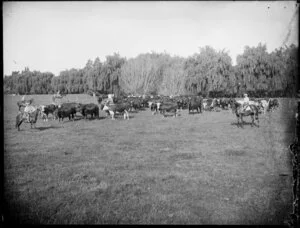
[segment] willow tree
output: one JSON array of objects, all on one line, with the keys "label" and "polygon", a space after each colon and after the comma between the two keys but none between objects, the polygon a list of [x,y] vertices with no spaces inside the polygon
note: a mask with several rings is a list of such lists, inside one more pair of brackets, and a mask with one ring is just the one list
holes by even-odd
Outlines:
[{"label": "willow tree", "polygon": [[127,93],[136,93],[140,94],[157,93],[160,85],[162,81],[162,74],[164,67],[161,54],[151,53],[152,54],[146,53],[148,54],[141,54],[135,58],[130,59],[122,66],[121,71],[120,84],[123,90]]},{"label": "willow tree", "polygon": [[240,74],[240,80],[242,83],[244,88],[248,91],[265,90],[265,91],[270,90],[272,86],[271,84],[272,72],[271,59],[267,51],[266,45],[262,45],[261,43],[256,47],[252,47],[246,46],[244,50],[243,54],[237,56],[237,67]]},{"label": "willow tree", "polygon": [[165,64],[164,69],[162,73],[163,78],[162,82],[159,87],[159,94],[166,95],[179,95],[184,94],[184,84],[185,80],[184,69],[184,59],[179,57],[172,57],[168,56],[170,57],[163,63]]},{"label": "willow tree", "polygon": [[194,93],[200,93],[208,95],[210,91],[211,92],[217,92],[224,91],[228,82],[232,76],[233,69],[231,61],[231,57],[223,50],[218,52],[211,47],[205,46],[204,48],[200,48],[200,52],[195,54],[191,57],[186,60],[184,68],[186,76],[185,88],[187,92]]},{"label": "willow tree", "polygon": [[267,53],[267,49],[266,45],[259,44],[257,47],[250,47],[246,46],[242,55],[237,55],[237,67],[239,75],[239,80],[244,88],[248,91],[265,91],[265,94],[274,94],[274,92],[279,90],[284,91],[291,93],[295,93],[295,83],[297,74],[298,64],[297,52],[298,50],[296,46],[292,45],[289,47],[277,49],[270,53]]}]

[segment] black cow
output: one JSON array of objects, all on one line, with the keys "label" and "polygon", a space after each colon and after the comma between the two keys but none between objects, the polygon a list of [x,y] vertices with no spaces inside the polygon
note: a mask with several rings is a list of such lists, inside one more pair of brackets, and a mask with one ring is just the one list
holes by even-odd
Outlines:
[{"label": "black cow", "polygon": [[74,118],[76,113],[77,112],[81,111],[81,105],[78,103],[64,103],[58,108],[57,113],[58,119],[63,121],[64,118],[67,117],[70,119],[68,120],[73,120],[74,122]]},{"label": "black cow", "polygon": [[52,114],[54,119],[58,118],[57,117],[57,112],[58,106],[53,104],[49,104],[51,105],[41,106],[41,114],[42,118],[45,118],[45,121],[48,121],[48,115],[51,114]]},{"label": "black cow", "polygon": [[130,100],[129,101],[131,106],[131,110],[130,110],[131,112],[133,108],[135,111],[142,108],[142,101],[138,99],[132,99]]},{"label": "black cow", "polygon": [[277,99],[276,98],[274,99],[270,99],[269,105],[269,109],[270,111],[274,110],[279,107],[279,103]]},{"label": "black cow", "polygon": [[230,98],[221,98],[220,101],[220,107],[223,109],[228,109],[229,107],[229,102],[230,104],[229,99]]},{"label": "black cow", "polygon": [[174,117],[178,116],[177,115],[178,109],[178,104],[176,103],[164,103],[160,105],[160,109],[159,107],[161,113],[165,116],[166,112],[173,113],[174,113]]},{"label": "black cow", "polygon": [[81,108],[81,112],[84,118],[86,119],[88,114],[89,116],[90,114],[91,118],[95,118],[97,118],[95,117],[99,118],[99,106],[93,103],[89,103],[91,104],[85,104],[80,107]]},{"label": "black cow", "polygon": [[203,102],[203,98],[200,96],[194,96],[192,97],[191,98],[188,104],[189,115],[191,113],[189,112],[196,110],[198,114],[199,112],[202,113]]}]

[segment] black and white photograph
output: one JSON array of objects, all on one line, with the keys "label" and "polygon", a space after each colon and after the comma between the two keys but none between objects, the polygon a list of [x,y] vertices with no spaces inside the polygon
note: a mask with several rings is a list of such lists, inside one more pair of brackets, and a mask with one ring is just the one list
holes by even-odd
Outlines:
[{"label": "black and white photograph", "polygon": [[2,6],[3,32],[3,102],[1,108],[3,121],[3,192],[1,202],[1,223],[8,225],[20,224],[41,225],[119,225],[281,225],[297,228],[300,224],[299,209],[300,175],[299,156],[300,145],[298,141],[300,91],[298,86],[299,68],[299,3],[295,1],[3,1]]}]

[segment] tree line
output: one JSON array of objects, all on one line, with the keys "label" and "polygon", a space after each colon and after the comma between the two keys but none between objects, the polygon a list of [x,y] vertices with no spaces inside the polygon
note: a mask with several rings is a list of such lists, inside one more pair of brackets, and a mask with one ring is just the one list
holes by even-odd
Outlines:
[{"label": "tree line", "polygon": [[237,56],[237,64],[233,67],[231,58],[225,50],[218,51],[209,46],[199,48],[199,52],[189,57],[185,58],[164,53],[158,53],[154,52],[141,54],[134,58],[127,59],[116,53],[106,56],[106,60],[102,63],[98,57],[93,61],[89,59],[83,69],[72,69],[63,71],[57,76],[50,72],[42,73],[38,71],[30,71],[27,66],[22,72],[16,71],[10,75],[4,77],[4,93],[25,94],[52,94],[58,92],[69,94],[78,94],[93,91],[104,94],[110,93],[121,94],[132,94],[139,95],[146,94],[153,95],[157,94],[166,95],[172,95],[201,94],[206,97],[240,96],[244,93],[248,93],[252,97],[270,96],[275,97],[287,97],[294,96],[297,91],[296,83],[298,72],[298,47],[294,45],[285,46],[268,53],[266,45],[260,44],[256,47],[245,46],[243,54]]}]

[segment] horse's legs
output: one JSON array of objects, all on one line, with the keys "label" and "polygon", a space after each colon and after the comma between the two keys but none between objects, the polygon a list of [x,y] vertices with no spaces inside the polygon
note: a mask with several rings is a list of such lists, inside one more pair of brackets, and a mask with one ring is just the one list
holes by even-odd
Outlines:
[{"label": "horse's legs", "polygon": [[20,130],[20,125],[22,124],[23,120],[22,118],[18,123],[17,126],[19,132]]},{"label": "horse's legs", "polygon": [[240,117],[241,121],[241,126],[243,129],[244,122],[242,113]]},{"label": "horse's legs", "polygon": [[239,127],[240,126],[240,122],[239,119],[240,119],[238,115],[237,117],[237,126]]}]

